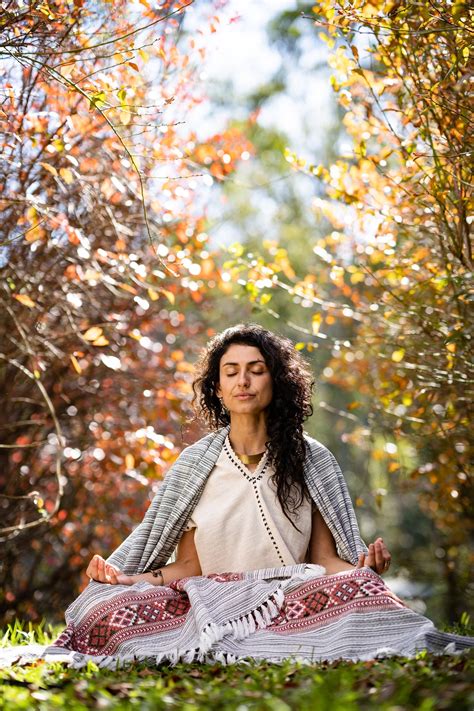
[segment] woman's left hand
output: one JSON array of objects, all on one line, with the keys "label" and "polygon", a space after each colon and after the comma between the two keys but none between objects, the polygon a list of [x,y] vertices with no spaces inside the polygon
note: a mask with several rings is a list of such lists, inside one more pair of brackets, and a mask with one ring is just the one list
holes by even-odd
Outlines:
[{"label": "woman's left hand", "polygon": [[367,554],[363,553],[359,554],[359,559],[356,568],[361,568],[367,566],[373,569],[376,573],[380,575],[385,572],[387,572],[391,562],[391,556],[383,541],[383,538],[378,537],[375,542],[369,545]]}]

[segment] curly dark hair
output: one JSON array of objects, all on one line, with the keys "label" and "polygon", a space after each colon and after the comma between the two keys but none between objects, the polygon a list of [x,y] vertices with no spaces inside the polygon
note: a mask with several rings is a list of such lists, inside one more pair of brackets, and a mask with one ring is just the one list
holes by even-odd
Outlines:
[{"label": "curly dark hair", "polygon": [[311,400],[314,381],[310,367],[288,338],[274,333],[255,323],[241,323],[226,329],[211,338],[196,364],[196,376],[192,385],[194,394],[192,405],[197,418],[203,421],[213,430],[230,424],[230,417],[216,393],[216,388],[219,381],[219,368],[221,358],[232,344],[255,346],[259,349],[271,374],[273,389],[273,397],[266,410],[266,426],[269,439],[266,443],[269,464],[275,469],[272,478],[283,511],[292,524],[290,513],[295,513],[308,495],[303,474],[303,468],[307,445],[303,435],[303,422],[314,413]]}]

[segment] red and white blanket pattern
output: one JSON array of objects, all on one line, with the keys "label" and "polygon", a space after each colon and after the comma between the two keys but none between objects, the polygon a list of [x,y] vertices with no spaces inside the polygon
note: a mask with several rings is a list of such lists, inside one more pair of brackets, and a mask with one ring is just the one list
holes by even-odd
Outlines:
[{"label": "red and white blanket pattern", "polygon": [[229,663],[246,658],[280,661],[287,658],[315,661],[343,658],[356,660],[388,655],[410,656],[422,649],[453,652],[474,645],[474,639],[440,632],[431,621],[411,610],[387,588],[380,576],[368,568],[356,569],[343,574],[324,575],[319,567],[301,565],[272,570],[208,575],[183,579],[159,588],[143,582],[130,587],[91,583],[66,612],[67,627],[47,651],[49,659],[55,654],[68,653],[72,666],[82,667],[91,658],[100,666],[115,667],[130,661],[168,662],[215,661]]}]

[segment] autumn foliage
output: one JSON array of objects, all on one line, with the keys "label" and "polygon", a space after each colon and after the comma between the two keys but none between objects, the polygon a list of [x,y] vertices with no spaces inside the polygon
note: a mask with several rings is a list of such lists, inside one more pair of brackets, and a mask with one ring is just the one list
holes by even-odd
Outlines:
[{"label": "autumn foliage", "polygon": [[0,21],[3,96],[0,110],[2,151],[0,207],[2,216],[0,379],[2,393],[0,458],[2,551],[0,568],[3,596],[0,608],[6,620],[14,613],[34,618],[59,609],[76,594],[92,552],[110,553],[140,519],[163,473],[187,440],[182,430],[189,412],[191,364],[196,336],[206,329],[195,306],[205,307],[208,292],[221,280],[212,253],[206,250],[205,216],[201,188],[231,173],[242,152],[252,148],[234,128],[200,140],[186,116],[204,98],[194,77],[202,56],[205,31],[192,38],[181,31],[184,14],[191,3],[142,3],[138,6],[125,2],[57,2],[7,3]]},{"label": "autumn foliage", "polygon": [[[459,590],[456,575],[466,564],[466,547],[472,528],[472,480],[468,465],[472,363],[472,331],[467,304],[473,263],[470,227],[472,220],[472,122],[469,104],[469,85],[472,79],[469,61],[472,44],[472,11],[465,2],[409,3],[386,1],[316,2],[306,21],[313,22],[318,39],[328,45],[333,88],[344,111],[345,148],[331,165],[317,165],[287,150],[287,160],[295,169],[315,178],[320,196],[313,200],[314,218],[325,227],[325,236],[309,243],[321,266],[316,273],[296,273],[286,251],[271,243],[250,263],[240,245],[233,245],[229,268],[243,280],[250,299],[269,313],[274,292],[283,290],[305,311],[299,349],[327,349],[329,357],[324,373],[327,380],[353,396],[344,416],[347,441],[366,449],[375,460],[385,464],[387,489],[418,492],[420,506],[434,520],[450,586]],[[373,444],[382,431],[393,442],[386,449]]]}]

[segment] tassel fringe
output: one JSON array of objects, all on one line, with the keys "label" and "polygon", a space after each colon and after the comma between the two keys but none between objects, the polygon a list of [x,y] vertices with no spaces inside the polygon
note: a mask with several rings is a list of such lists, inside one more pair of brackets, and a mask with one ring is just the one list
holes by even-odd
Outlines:
[{"label": "tassel fringe", "polygon": [[279,588],[264,602],[257,608],[249,613],[238,618],[219,625],[212,623],[209,624],[202,630],[199,641],[199,653],[207,653],[215,643],[219,642],[226,634],[231,634],[237,640],[246,639],[258,629],[264,629],[269,626],[272,622],[279,614],[284,602],[284,592]]}]

